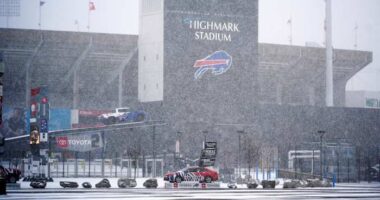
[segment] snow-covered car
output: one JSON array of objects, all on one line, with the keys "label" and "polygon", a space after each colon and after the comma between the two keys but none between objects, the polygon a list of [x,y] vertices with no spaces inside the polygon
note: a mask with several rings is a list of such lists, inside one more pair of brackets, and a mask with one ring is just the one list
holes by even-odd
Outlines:
[{"label": "snow-covered car", "polygon": [[218,172],[210,168],[204,167],[200,167],[194,166],[196,167],[188,167],[183,169],[176,172],[170,172],[166,174],[165,173],[164,180],[166,181],[179,183],[183,181],[196,181],[210,183],[213,181],[217,181],[219,179],[219,175]]},{"label": "snow-covered car", "polygon": [[95,185],[96,188],[110,188],[111,186],[111,185],[108,179],[102,179],[101,181],[96,184]]},{"label": "snow-covered car", "polygon": [[82,187],[87,189],[92,188],[92,187],[91,183],[87,182],[83,182],[82,185]]},{"label": "snow-covered car", "polygon": [[117,108],[111,112],[109,113],[105,113],[99,116],[98,115],[98,120],[107,125],[112,124],[124,122],[140,122],[145,120],[146,116],[145,112],[143,111],[132,111],[129,107],[126,107],[122,108]]},{"label": "snow-covered car", "polygon": [[64,188],[78,188],[78,186],[79,186],[77,182],[67,181],[60,181],[60,186]]},{"label": "snow-covered car", "polygon": [[34,181],[30,183],[30,187],[37,189],[44,189],[46,187],[47,183],[47,182],[43,180],[38,180],[40,181]]},{"label": "snow-covered car", "polygon": [[157,188],[158,186],[158,184],[157,179],[149,179],[147,180],[143,183],[143,186],[146,188]]},{"label": "snow-covered car", "polygon": [[135,179],[127,178],[120,178],[117,183],[119,188],[133,188],[137,186],[137,183]]}]

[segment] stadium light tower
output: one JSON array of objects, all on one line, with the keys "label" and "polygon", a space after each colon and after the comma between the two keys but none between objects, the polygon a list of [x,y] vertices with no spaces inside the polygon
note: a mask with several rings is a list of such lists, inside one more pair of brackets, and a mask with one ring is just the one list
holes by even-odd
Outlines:
[{"label": "stadium light tower", "polygon": [[326,106],[330,107],[334,105],[333,100],[333,62],[332,35],[332,25],[331,0],[325,0],[326,2],[326,8],[325,13],[326,17],[325,20],[325,24],[326,54]]}]

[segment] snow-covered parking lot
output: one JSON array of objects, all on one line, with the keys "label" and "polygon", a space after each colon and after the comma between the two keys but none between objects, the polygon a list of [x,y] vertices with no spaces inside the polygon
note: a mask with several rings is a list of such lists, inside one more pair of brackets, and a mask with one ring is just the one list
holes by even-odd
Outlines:
[{"label": "snow-covered parking lot", "polygon": [[[246,199],[327,199],[380,199],[380,183],[365,183],[339,184],[334,188],[312,188],[290,189],[280,189],[280,187],[273,190],[264,190],[260,188],[249,190],[243,187],[234,190],[228,189],[222,184],[220,189],[207,189],[203,190],[197,189],[163,189],[164,181],[159,181],[159,189],[145,189],[141,187],[143,179],[138,179],[138,184],[137,188],[131,189],[119,189],[114,186],[117,180],[110,179],[112,189],[85,189],[81,188],[73,189],[61,189],[55,185],[59,186],[59,182],[50,183],[47,189],[38,190],[25,188],[18,190],[9,190],[7,196],[2,196],[2,199],[100,199],[104,200],[109,199],[179,199]],[[89,181],[94,184],[98,179]]]}]

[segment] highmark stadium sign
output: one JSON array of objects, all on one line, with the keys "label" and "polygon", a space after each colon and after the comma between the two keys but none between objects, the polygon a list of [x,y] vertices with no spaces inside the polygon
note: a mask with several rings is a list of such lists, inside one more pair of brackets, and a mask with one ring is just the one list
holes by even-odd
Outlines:
[{"label": "highmark stadium sign", "polygon": [[[256,90],[258,58],[258,0],[165,0],[159,1],[141,0],[140,31],[139,40],[138,97],[141,102],[148,102],[165,101],[167,105],[177,107],[181,104],[187,105],[195,103],[191,106],[185,106],[184,109],[198,107],[200,112],[193,112],[204,116],[206,111],[211,114],[211,110],[221,110],[213,106],[229,103],[236,105],[245,105],[249,103],[246,99],[251,99],[251,95]],[[238,104],[236,96],[240,97],[242,102]],[[238,111],[234,107],[230,111],[222,112]],[[182,109],[181,113],[189,113]]]},{"label": "highmark stadium sign", "polygon": [[196,20],[184,19],[185,23],[188,24],[190,30],[195,30],[194,35],[194,39],[197,40],[215,41],[226,42],[231,42],[232,38],[231,33],[238,32],[240,32],[238,23],[228,22],[207,21],[203,20]]}]

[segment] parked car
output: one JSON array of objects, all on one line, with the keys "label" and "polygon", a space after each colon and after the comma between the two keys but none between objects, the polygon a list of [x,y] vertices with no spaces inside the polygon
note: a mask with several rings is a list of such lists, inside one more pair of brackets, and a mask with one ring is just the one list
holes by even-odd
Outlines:
[{"label": "parked car", "polygon": [[164,180],[166,181],[179,183],[183,181],[196,181],[210,183],[213,181],[217,181],[219,179],[219,175],[218,172],[210,168],[206,167],[188,167],[183,169],[176,172],[170,172],[166,174],[165,173]]},{"label": "parked car", "polygon": [[6,168],[0,165],[0,175],[3,177],[5,177],[8,183],[15,183],[20,179],[21,175],[21,171],[19,169],[11,168]]}]

